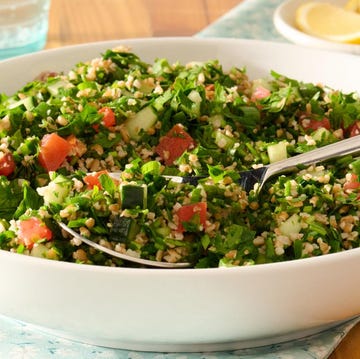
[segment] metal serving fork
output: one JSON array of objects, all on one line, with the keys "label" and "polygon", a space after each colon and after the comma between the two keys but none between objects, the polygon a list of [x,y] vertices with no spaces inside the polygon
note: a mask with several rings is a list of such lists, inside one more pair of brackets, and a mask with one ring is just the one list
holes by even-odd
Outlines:
[{"label": "metal serving fork", "polygon": [[[254,169],[242,171],[240,173],[239,183],[243,188],[247,192],[251,191],[258,184],[256,191],[259,192],[267,180],[275,175],[286,173],[298,170],[300,165],[309,165],[325,161],[329,159],[336,158],[349,154],[360,153],[360,136],[355,136],[348,139],[342,140],[335,143],[318,148],[295,156]],[[166,178],[178,183],[189,183],[195,185],[200,180],[204,178],[200,176],[187,176],[183,177],[179,176],[163,176]]]},{"label": "metal serving fork", "polygon": [[299,166],[309,165],[344,156],[350,154],[360,153],[360,136],[356,136],[303,153],[265,166],[250,170],[240,172],[239,184],[248,192],[253,189],[256,184],[258,184],[257,191],[260,191],[266,181],[275,175],[291,172],[299,170]]},{"label": "metal serving fork", "polygon": [[[321,162],[331,158],[335,158],[350,154],[354,154],[360,151],[360,136],[356,136],[302,154],[252,170],[244,171],[240,172],[239,184],[248,192],[252,190],[256,184],[258,184],[257,191],[260,191],[264,183],[270,178],[275,175],[298,170],[299,165],[308,165]],[[131,262],[151,267],[168,268],[186,268],[192,265],[186,262],[172,263],[144,259],[117,252],[101,245],[89,239],[82,236],[62,222],[58,222],[59,226],[66,232],[90,246],[109,255]],[[162,176],[167,179],[179,183],[189,183],[195,185],[205,177],[199,176]],[[122,174],[113,172],[108,174],[116,179]]]}]

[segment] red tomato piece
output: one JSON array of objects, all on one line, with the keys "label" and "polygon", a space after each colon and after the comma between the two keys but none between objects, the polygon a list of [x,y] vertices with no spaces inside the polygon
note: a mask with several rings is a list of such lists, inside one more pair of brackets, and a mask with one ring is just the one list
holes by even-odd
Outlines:
[{"label": "red tomato piece", "polygon": [[116,122],[115,115],[114,111],[110,108],[108,107],[104,107],[100,109],[99,110],[98,112],[103,115],[102,121],[103,125],[107,127],[111,127],[115,126]]},{"label": "red tomato piece", "polygon": [[59,168],[66,158],[71,150],[71,146],[69,142],[55,133],[47,134],[42,138],[40,148],[39,157],[39,161],[40,165],[48,171],[55,171]]},{"label": "red tomato piece", "polygon": [[257,86],[259,87],[256,87],[252,94],[251,99],[253,101],[260,100],[267,97],[271,95],[271,94],[270,90],[262,86]]},{"label": "red tomato piece", "polygon": [[[114,111],[111,108],[107,107],[103,107],[98,110],[98,113],[103,115],[102,121],[102,125],[103,125],[108,128],[112,127],[116,125],[116,120]],[[94,124],[93,127],[97,132],[99,130],[99,126],[98,124]]]},{"label": "red tomato piece", "polygon": [[99,177],[103,174],[107,174],[109,173],[105,170],[103,171],[101,171],[87,175],[83,178],[83,180],[89,189],[93,189],[95,185],[96,186],[100,189],[102,189],[101,182],[100,184]]},{"label": "red tomato piece", "polygon": [[166,135],[161,138],[158,144],[155,149],[156,153],[160,156],[166,165],[172,165],[174,161],[178,158],[187,150],[195,147],[195,142],[191,136],[186,132],[181,124],[176,124]]},{"label": "red tomato piece", "polygon": [[356,136],[360,134],[360,121],[356,121],[356,122],[352,124],[352,125],[347,128],[347,131],[350,137],[352,137]]},{"label": "red tomato piece", "polygon": [[14,171],[16,166],[13,157],[14,156],[10,153],[6,153],[0,152],[0,175],[7,176],[11,175]]},{"label": "red tomato piece", "polygon": [[176,213],[178,217],[179,221],[177,232],[185,232],[184,223],[189,223],[191,222],[198,225],[200,230],[200,226],[202,227],[201,229],[205,229],[206,225],[206,218],[207,206],[206,202],[200,202],[184,205],[178,209]]},{"label": "red tomato piece", "polygon": [[21,243],[23,243],[30,250],[36,242],[44,240],[48,241],[52,239],[53,235],[52,231],[47,227],[45,223],[36,217],[32,217],[24,220],[20,220],[19,225],[18,237]]},{"label": "red tomato piece", "polygon": [[349,179],[348,177],[346,182],[345,182],[343,187],[345,192],[350,192],[354,190],[357,190],[360,186],[360,182],[358,176],[359,175],[353,174],[352,173]]},{"label": "red tomato piece", "polygon": [[307,118],[301,120],[301,124],[304,129],[306,130],[310,130],[314,131],[320,128],[324,128],[328,130],[330,130],[331,126],[330,122],[328,118],[324,117],[323,119],[319,120],[315,119],[311,119]]}]

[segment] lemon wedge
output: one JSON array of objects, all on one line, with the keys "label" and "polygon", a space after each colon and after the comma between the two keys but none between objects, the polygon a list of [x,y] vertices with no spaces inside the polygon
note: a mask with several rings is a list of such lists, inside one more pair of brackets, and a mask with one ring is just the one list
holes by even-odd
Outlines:
[{"label": "lemon wedge", "polygon": [[347,10],[355,12],[360,13],[360,0],[348,0],[344,8]]},{"label": "lemon wedge", "polygon": [[331,41],[345,43],[360,44],[360,14],[328,3],[316,2],[308,2],[303,4],[297,9],[295,19],[297,27],[302,31],[310,35],[319,37]]}]

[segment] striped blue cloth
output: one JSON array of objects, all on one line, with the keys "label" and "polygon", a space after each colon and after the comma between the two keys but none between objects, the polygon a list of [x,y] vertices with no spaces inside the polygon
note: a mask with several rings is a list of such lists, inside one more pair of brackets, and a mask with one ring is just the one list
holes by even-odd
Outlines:
[{"label": "striped blue cloth", "polygon": [[226,14],[206,28],[195,35],[198,37],[226,37],[250,39],[257,39],[286,42],[285,38],[274,28],[272,17],[276,8],[283,0],[245,0]]}]

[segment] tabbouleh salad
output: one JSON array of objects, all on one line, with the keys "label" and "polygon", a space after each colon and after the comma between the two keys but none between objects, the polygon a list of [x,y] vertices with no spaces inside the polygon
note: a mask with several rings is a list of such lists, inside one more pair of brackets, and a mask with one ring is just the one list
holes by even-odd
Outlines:
[{"label": "tabbouleh salad", "polygon": [[[312,257],[359,247],[360,207],[360,159],[349,156],[304,168],[295,173],[271,179],[261,191],[246,193],[238,183],[240,171],[274,162],[358,134],[360,130],[360,101],[357,93],[342,93],[323,86],[295,80],[272,71],[267,79],[249,79],[245,68],[223,69],[218,60],[173,64],[162,58],[147,64],[127,48],[117,48],[105,52],[101,57],[77,65],[66,74],[45,73],[13,95],[0,94],[0,248],[12,252],[61,261],[110,266],[135,266],[89,247],[60,230],[56,221],[60,220],[82,235],[116,251],[148,259],[171,262],[191,262],[195,268],[250,265]],[[204,176],[197,184],[180,184],[166,179],[161,175]],[[109,172],[120,172],[119,180],[109,176]]]}]

